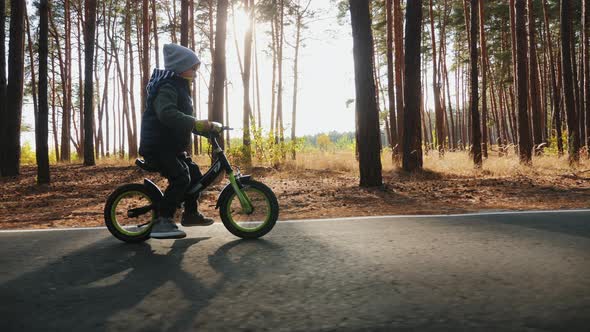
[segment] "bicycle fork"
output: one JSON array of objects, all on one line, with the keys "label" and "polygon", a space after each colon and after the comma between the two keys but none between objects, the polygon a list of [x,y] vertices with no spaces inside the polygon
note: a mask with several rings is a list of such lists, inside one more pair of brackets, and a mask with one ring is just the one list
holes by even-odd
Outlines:
[{"label": "bicycle fork", "polygon": [[253,211],[252,203],[247,195],[241,188],[237,181],[233,171],[228,174],[228,175],[231,185],[239,200],[242,208],[245,213],[250,215]]}]

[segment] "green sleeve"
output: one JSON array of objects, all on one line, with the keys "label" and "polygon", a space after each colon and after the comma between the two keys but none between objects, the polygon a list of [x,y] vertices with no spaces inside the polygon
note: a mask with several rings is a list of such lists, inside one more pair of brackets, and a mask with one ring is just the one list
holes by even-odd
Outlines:
[{"label": "green sleeve", "polygon": [[184,132],[191,132],[195,125],[195,118],[189,115],[184,114],[177,106],[177,93],[174,87],[169,84],[164,84],[160,89],[154,101],[154,109],[158,118],[165,126]]}]

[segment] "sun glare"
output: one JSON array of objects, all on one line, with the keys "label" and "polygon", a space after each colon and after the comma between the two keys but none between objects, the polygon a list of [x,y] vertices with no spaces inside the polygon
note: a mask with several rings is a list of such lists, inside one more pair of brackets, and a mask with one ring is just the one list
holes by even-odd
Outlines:
[{"label": "sun glare", "polygon": [[245,33],[245,32],[249,27],[251,22],[249,14],[242,8],[236,8],[233,12],[234,16],[233,18],[233,22],[235,22],[235,29],[238,34],[240,34]]}]

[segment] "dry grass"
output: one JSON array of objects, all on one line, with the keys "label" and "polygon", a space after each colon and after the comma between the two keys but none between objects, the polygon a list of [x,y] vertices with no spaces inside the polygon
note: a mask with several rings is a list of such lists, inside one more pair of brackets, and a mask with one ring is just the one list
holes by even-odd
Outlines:
[{"label": "dry grass", "polygon": [[[527,175],[532,176],[557,175],[576,173],[582,173],[590,169],[590,160],[583,158],[579,166],[575,168],[570,167],[567,158],[550,155],[534,157],[532,166],[521,165],[517,155],[511,153],[507,156],[499,157],[497,151],[490,151],[489,158],[484,160],[482,169],[476,169],[471,158],[467,152],[447,152],[441,159],[437,152],[432,151],[424,157],[424,170],[434,172],[442,175],[472,177],[501,177]],[[338,152],[317,152],[299,153],[295,161],[288,160],[285,166],[287,169],[300,170],[308,169],[319,170],[332,170],[358,174],[358,164],[352,151],[342,151]],[[383,152],[382,157],[382,165],[385,172],[397,171],[400,167],[393,163],[390,152]]]},{"label": "dry grass", "polygon": [[[566,174],[582,174],[590,170],[590,159],[582,158],[580,164],[574,168],[570,166],[566,156],[559,158],[554,155],[547,155],[534,157],[532,166],[521,165],[517,156],[513,151],[507,156],[500,157],[497,151],[489,151],[489,158],[484,160],[482,169],[476,169],[471,158],[468,153],[463,151],[453,152],[447,152],[441,159],[437,152],[431,151],[424,156],[424,170],[445,176],[476,177],[542,176],[560,176]],[[345,151],[327,152],[313,151],[297,153],[297,160],[290,160],[289,155],[286,162],[280,166],[280,170],[302,171],[307,170],[327,170],[347,173],[353,175],[358,175],[359,167],[353,151]],[[102,166],[132,166],[135,161],[113,157],[98,160],[97,163]],[[382,166],[384,172],[397,172],[401,168],[393,162],[389,151],[385,151],[382,155]],[[193,156],[193,160],[204,170],[210,165],[210,159],[208,155]],[[270,164],[254,161],[254,166],[269,168]],[[240,166],[239,162],[235,162],[236,166]]]}]

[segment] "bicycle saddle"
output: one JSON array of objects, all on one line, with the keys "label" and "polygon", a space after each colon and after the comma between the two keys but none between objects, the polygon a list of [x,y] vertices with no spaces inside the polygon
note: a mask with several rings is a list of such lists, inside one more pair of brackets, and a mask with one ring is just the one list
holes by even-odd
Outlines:
[{"label": "bicycle saddle", "polygon": [[135,164],[143,170],[150,172],[158,172],[159,170],[152,164],[150,164],[143,160],[138,158],[137,160],[136,158]]}]

